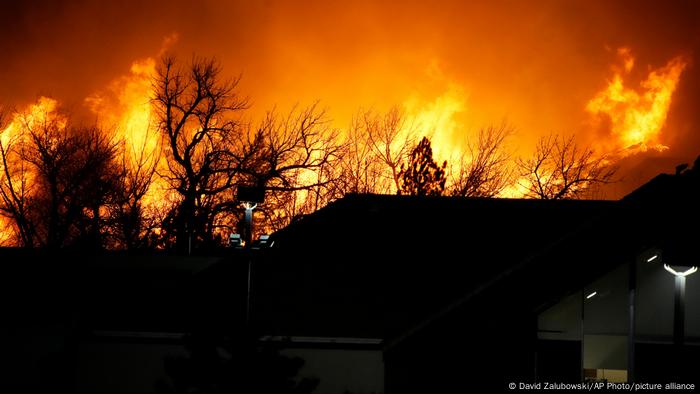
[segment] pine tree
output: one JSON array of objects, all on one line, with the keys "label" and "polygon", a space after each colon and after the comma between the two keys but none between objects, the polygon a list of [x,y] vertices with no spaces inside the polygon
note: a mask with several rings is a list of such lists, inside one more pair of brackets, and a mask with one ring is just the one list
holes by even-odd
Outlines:
[{"label": "pine tree", "polygon": [[441,195],[445,188],[446,179],[445,170],[447,164],[446,160],[440,167],[433,159],[432,150],[430,141],[427,137],[423,137],[419,144],[411,151],[409,166],[402,165],[400,173],[400,186],[398,192],[401,195],[416,195],[420,196],[433,195]]}]

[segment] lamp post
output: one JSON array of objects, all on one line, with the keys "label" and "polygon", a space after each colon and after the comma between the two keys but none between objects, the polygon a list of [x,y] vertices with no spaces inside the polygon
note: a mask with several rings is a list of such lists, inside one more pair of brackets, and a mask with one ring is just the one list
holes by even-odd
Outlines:
[{"label": "lamp post", "polygon": [[685,336],[684,328],[685,322],[685,295],[686,277],[694,273],[699,269],[695,266],[669,266],[668,264],[664,264],[664,269],[675,276],[674,303],[674,319],[673,340],[675,345],[683,345]]},{"label": "lamp post", "polygon": [[245,322],[247,328],[250,322],[251,299],[252,269],[252,244],[253,222],[253,210],[257,207],[257,203],[247,202],[242,202],[245,209],[245,224],[246,228],[245,235],[245,253],[247,260],[247,282],[246,305],[246,311]]},{"label": "lamp post", "polygon": [[245,254],[247,262],[247,282],[246,305],[245,324],[247,328],[250,328],[251,302],[252,276],[252,261],[253,231],[254,227],[253,218],[253,212],[259,203],[262,203],[264,199],[264,188],[251,186],[239,185],[237,189],[237,198],[242,204],[245,209],[245,213],[244,217],[245,223],[244,246]]}]

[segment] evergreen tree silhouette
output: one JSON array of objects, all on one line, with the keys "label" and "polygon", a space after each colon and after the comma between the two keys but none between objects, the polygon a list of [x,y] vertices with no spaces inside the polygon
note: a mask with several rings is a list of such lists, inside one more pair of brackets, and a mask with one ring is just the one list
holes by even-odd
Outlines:
[{"label": "evergreen tree silhouette", "polygon": [[408,166],[402,164],[400,174],[400,187],[398,191],[398,195],[415,195],[419,196],[440,195],[444,192],[446,180],[445,169],[447,164],[446,160],[440,167],[433,159],[432,150],[430,140],[424,136],[411,153]]}]

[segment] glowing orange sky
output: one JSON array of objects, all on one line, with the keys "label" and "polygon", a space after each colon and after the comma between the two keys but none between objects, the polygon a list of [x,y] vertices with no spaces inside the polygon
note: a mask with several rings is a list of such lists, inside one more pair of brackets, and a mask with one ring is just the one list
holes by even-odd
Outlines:
[{"label": "glowing orange sky", "polygon": [[621,62],[619,48],[629,48],[636,66],[624,75],[626,88],[643,95],[643,84],[650,72],[660,69],[681,55],[687,64],[655,142],[670,148],[625,158],[628,171],[641,178],[669,170],[680,160],[692,160],[700,151],[700,139],[696,136],[699,83],[693,71],[694,55],[700,41],[698,6],[691,2],[662,3],[633,1],[500,1],[478,2],[446,1],[416,2],[307,2],[285,1],[245,2],[120,2],[82,1],[63,4],[42,1],[29,4],[2,5],[0,47],[5,59],[0,64],[0,101],[20,106],[34,102],[40,94],[56,98],[75,113],[93,117],[84,100],[106,90],[129,72],[133,62],[158,56],[167,37],[178,36],[168,49],[186,59],[194,53],[218,58],[230,76],[242,74],[241,92],[252,99],[251,120],[275,105],[283,111],[296,103],[307,104],[319,99],[338,128],[347,126],[352,115],[361,107],[383,110],[396,103],[417,113],[449,113],[441,122],[439,153],[451,141],[455,147],[479,127],[506,120],[518,130],[512,149],[522,155],[530,151],[538,136],[554,132],[575,133],[587,144],[609,139],[614,130],[596,123],[587,103],[607,88]]}]

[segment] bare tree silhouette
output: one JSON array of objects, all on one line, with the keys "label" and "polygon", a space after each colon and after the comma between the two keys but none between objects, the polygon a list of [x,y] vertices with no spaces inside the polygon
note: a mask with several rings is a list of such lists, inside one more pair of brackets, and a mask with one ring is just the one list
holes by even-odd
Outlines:
[{"label": "bare tree silhouette", "polygon": [[194,58],[185,69],[178,67],[174,58],[165,56],[160,64],[154,84],[154,103],[159,122],[158,128],[164,137],[164,151],[167,170],[160,174],[179,196],[179,200],[168,216],[162,227],[171,235],[177,250],[186,250],[190,241],[198,245],[214,243],[218,215],[231,209],[231,201],[221,201],[222,193],[231,190],[237,182],[243,162],[248,155],[240,150],[245,146],[243,129],[236,117],[237,113],[247,107],[247,100],[239,97],[235,91],[239,80],[225,81],[220,78],[221,69],[215,60]]},{"label": "bare tree silhouette", "polygon": [[119,168],[120,175],[117,181],[116,195],[113,203],[110,207],[110,217],[109,230],[111,238],[111,247],[117,249],[140,249],[154,247],[154,230],[160,226],[159,217],[153,210],[157,207],[147,207],[144,203],[144,199],[153,183],[160,157],[160,146],[156,145],[154,149],[148,149],[147,145],[151,140],[159,141],[158,137],[151,128],[147,126],[141,146],[134,146],[126,141],[121,141],[117,164]]},{"label": "bare tree silhouette", "polygon": [[293,108],[284,118],[270,110],[257,129],[253,140],[245,150],[254,154],[245,172],[251,181],[267,190],[267,200],[260,211],[267,219],[271,229],[279,229],[301,215],[310,213],[322,207],[334,198],[333,188],[338,177],[335,168],[344,149],[343,143],[339,141],[339,130],[330,127],[325,111],[318,109],[318,103],[302,109]]},{"label": "bare tree silhouette", "polygon": [[453,196],[468,197],[496,197],[508,186],[513,182],[513,170],[511,166],[511,154],[505,149],[505,142],[514,132],[513,128],[504,123],[498,126],[490,126],[480,130],[475,143],[469,142],[467,152],[461,156],[458,169],[452,172],[451,181],[448,193]]},{"label": "bare tree silhouette", "polygon": [[609,163],[608,157],[602,156],[596,157],[591,147],[582,148],[577,145],[573,136],[567,138],[557,135],[550,135],[540,139],[536,147],[534,155],[527,159],[518,159],[517,164],[522,177],[520,183],[527,191],[525,197],[544,199],[574,199],[583,197],[595,187],[612,182],[617,168]]},{"label": "bare tree silhouette", "polygon": [[[15,234],[15,241],[18,245],[31,247],[35,245],[35,235],[36,231],[31,215],[31,187],[29,177],[29,169],[26,162],[22,158],[23,146],[19,133],[11,134],[0,135],[0,158],[2,162],[2,175],[0,179],[0,194],[2,201],[0,208],[4,217],[12,222],[11,226]],[[6,133],[7,121],[10,111],[3,108],[0,111],[0,129]]]},{"label": "bare tree silhouette", "polygon": [[353,118],[350,126],[345,135],[342,159],[339,164],[337,181],[334,188],[335,197],[339,198],[348,193],[368,193],[389,194],[396,193],[400,184],[400,175],[401,165],[406,162],[415,144],[416,130],[408,124],[402,111],[396,105],[384,114],[369,110],[360,110]]},{"label": "bare tree silhouette", "polygon": [[85,247],[100,248],[105,247],[104,230],[106,218],[102,211],[114,200],[115,182],[119,174],[113,164],[116,148],[115,142],[97,127],[75,127],[66,123],[67,117],[46,113],[39,117],[19,113],[20,125],[12,134],[0,140],[0,157],[3,172],[0,181],[0,192],[3,214],[12,221],[18,244],[22,246],[55,248],[79,244]]},{"label": "bare tree silhouette", "polygon": [[374,114],[370,112],[365,113],[364,119],[368,140],[367,142],[379,159],[388,169],[388,175],[393,183],[394,190],[399,191],[401,182],[401,167],[408,159],[416,142],[416,133],[414,128],[409,126],[406,121],[405,115],[397,106],[393,106],[386,114],[382,115]]},{"label": "bare tree silhouette", "polygon": [[391,183],[387,183],[383,175],[384,169],[383,163],[369,143],[364,119],[354,116],[351,124],[345,135],[345,143],[338,169],[339,177],[334,189],[337,199],[349,193],[389,193]]}]

